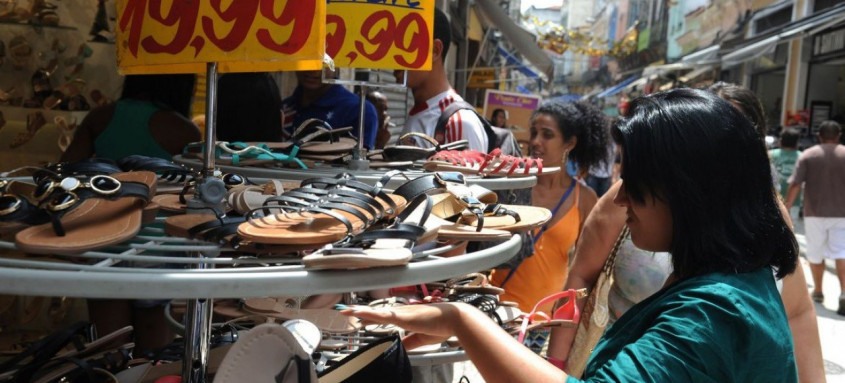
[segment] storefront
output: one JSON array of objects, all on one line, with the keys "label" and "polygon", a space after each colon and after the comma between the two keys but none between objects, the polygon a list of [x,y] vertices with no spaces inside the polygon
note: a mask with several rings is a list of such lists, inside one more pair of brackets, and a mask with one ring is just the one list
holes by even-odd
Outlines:
[{"label": "storefront", "polygon": [[819,123],[824,120],[832,119],[841,123],[845,122],[845,26],[840,26],[832,30],[816,34],[813,39],[806,94],[806,104],[810,117],[810,125],[814,132]]}]

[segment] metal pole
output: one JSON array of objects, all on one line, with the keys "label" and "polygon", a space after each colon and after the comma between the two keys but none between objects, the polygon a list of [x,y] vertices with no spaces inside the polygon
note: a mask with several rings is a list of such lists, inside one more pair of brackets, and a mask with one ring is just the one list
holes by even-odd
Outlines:
[{"label": "metal pole", "polygon": [[215,168],[215,159],[214,152],[216,140],[216,120],[217,66],[217,62],[209,62],[207,65],[207,78],[206,107],[206,122],[205,141],[204,162],[203,175],[208,176],[212,176]]},{"label": "metal pole", "polygon": [[364,147],[365,133],[365,116],[366,96],[367,86],[362,84],[359,87],[359,94],[360,98],[359,103],[359,124],[357,128],[358,130],[358,144],[357,148],[353,153],[353,158],[349,161],[348,168],[351,170],[369,170],[369,162],[366,157],[366,151]]},{"label": "metal pole", "polygon": [[[207,375],[208,356],[210,344],[211,329],[212,299],[197,299],[188,301],[184,322],[185,328],[185,348],[183,356],[182,377],[182,383],[205,383]],[[214,264],[199,263],[196,269],[207,269],[212,268]],[[197,252],[196,257],[205,258],[204,254]]]}]

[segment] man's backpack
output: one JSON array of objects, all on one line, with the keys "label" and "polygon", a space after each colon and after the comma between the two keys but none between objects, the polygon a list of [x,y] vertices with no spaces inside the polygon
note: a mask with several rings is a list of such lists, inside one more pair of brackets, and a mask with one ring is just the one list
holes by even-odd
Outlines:
[{"label": "man's backpack", "polygon": [[519,145],[512,133],[509,129],[501,128],[492,126],[487,119],[478,114],[475,108],[470,104],[464,101],[456,101],[447,106],[441,114],[437,122],[434,133],[434,137],[440,141],[445,135],[445,128],[451,116],[460,110],[464,109],[472,111],[482,123],[487,138],[488,144],[487,153],[491,153],[494,149],[499,148],[503,154],[514,156],[521,157],[522,155]]}]

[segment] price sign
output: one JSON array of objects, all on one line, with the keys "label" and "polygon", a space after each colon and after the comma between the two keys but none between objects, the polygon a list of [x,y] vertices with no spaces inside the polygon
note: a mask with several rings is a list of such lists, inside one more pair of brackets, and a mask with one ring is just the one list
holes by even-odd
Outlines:
[{"label": "price sign", "polygon": [[321,0],[118,0],[117,49],[119,66],[123,73],[194,73],[205,72],[207,62],[217,62],[219,72],[300,70],[321,69],[325,45],[325,3]]},{"label": "price sign", "polygon": [[326,19],[326,53],[333,58],[336,66],[345,67],[389,69],[430,70],[434,11],[434,0],[326,0],[328,4]]}]

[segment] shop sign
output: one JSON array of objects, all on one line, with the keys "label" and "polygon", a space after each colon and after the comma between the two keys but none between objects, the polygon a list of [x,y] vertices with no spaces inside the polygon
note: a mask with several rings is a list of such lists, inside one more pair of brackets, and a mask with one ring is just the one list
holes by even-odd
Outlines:
[{"label": "shop sign", "polygon": [[341,67],[386,69],[430,70],[433,35],[434,0],[327,0],[326,29],[326,53],[333,58],[335,65]]},{"label": "shop sign", "polygon": [[483,114],[488,120],[492,121],[492,114],[497,109],[503,109],[508,113],[507,127],[511,130],[524,152],[527,153],[527,144],[530,139],[530,118],[534,111],[538,108],[541,101],[541,97],[533,95],[493,90],[488,89],[485,94],[485,98]]},{"label": "shop sign", "polygon": [[822,34],[816,35],[814,39],[813,50],[813,56],[820,56],[845,50],[845,28]]},{"label": "shop sign", "polygon": [[469,88],[489,88],[491,89],[496,88],[495,76],[498,68],[475,68],[469,73],[471,73],[466,86]]},{"label": "shop sign", "polygon": [[273,71],[321,68],[324,54],[326,5],[322,0],[240,0],[236,1],[206,0],[118,0],[117,41],[118,66],[123,73],[200,73],[206,71],[206,63],[217,62],[219,72]]}]

